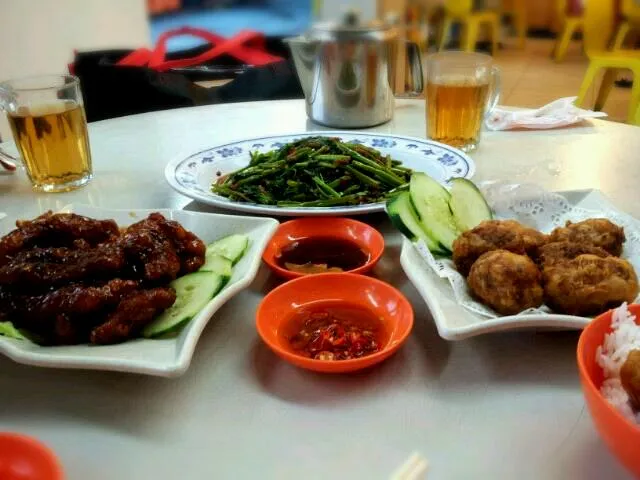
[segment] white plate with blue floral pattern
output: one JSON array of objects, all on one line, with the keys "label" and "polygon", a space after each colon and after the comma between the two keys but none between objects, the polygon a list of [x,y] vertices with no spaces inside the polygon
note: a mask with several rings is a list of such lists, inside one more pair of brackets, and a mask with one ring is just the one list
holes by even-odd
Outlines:
[{"label": "white plate with blue floral pattern", "polygon": [[248,165],[251,151],[267,152],[299,139],[312,136],[322,136],[339,137],[342,141],[360,143],[379,150],[383,155],[390,155],[393,159],[401,161],[403,165],[416,171],[425,172],[445,185],[453,177],[471,178],[475,171],[475,165],[470,157],[455,148],[429,140],[402,136],[342,131],[318,131],[249,139],[217,146],[190,155],[178,157],[169,163],[165,170],[165,176],[169,184],[177,191],[195,200],[224,209],[246,212],[281,216],[344,215],[365,214],[384,210],[384,203],[379,203],[325,208],[317,207],[296,208],[238,202],[212,193],[210,189],[212,183],[222,176],[229,174]]}]

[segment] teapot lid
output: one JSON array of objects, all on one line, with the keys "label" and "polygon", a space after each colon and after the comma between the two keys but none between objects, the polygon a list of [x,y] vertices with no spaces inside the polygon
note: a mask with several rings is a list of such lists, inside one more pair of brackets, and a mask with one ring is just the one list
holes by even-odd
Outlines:
[{"label": "teapot lid", "polygon": [[335,21],[316,23],[311,27],[311,31],[307,34],[310,39],[315,40],[329,41],[342,40],[388,40],[398,35],[392,25],[375,20],[367,23],[362,23],[360,19],[360,14],[358,10],[354,9],[350,9],[344,15],[340,21]]}]

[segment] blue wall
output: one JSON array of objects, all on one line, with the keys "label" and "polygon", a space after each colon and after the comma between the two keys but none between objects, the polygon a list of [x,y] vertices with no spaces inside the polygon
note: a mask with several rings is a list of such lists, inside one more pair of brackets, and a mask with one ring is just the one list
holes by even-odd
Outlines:
[{"label": "blue wall", "polygon": [[[192,0],[184,5],[187,7],[180,11],[151,18],[151,28],[152,42],[156,42],[158,37],[167,30],[185,26],[207,29],[221,35],[229,37],[245,29],[261,31],[268,36],[290,36],[299,34],[305,31],[310,25],[312,16],[312,0],[289,0],[237,1],[228,7],[218,8],[193,6],[194,3],[202,5],[207,3]],[[191,48],[200,44],[200,40],[188,36],[170,40],[168,47],[169,51]]]}]

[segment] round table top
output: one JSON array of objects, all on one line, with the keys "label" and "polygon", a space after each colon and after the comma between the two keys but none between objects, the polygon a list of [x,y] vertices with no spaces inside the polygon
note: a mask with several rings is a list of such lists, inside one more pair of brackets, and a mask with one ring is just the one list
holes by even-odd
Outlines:
[{"label": "round table top", "polygon": [[[430,459],[430,478],[472,478],[618,479],[631,478],[608,452],[585,410],[575,362],[576,332],[518,332],[481,336],[456,343],[439,338],[428,309],[399,267],[400,238],[381,215],[364,218],[382,230],[389,246],[376,274],[401,289],[415,307],[416,323],[412,337],[399,353],[372,371],[348,376],[321,375],[299,370],[278,359],[258,339],[254,325],[255,306],[276,281],[263,268],[252,287],[238,295],[214,316],[200,339],[191,366],[184,376],[172,380],[121,373],[45,369],[23,366],[0,357],[0,430],[13,430],[38,437],[58,452],[69,479],[214,478],[339,478],[386,479],[415,450]],[[35,194],[23,173],[0,177],[0,210],[8,215],[4,223],[76,202],[111,208],[172,208],[207,209],[172,191],[164,179],[164,165],[175,156],[242,138],[320,129],[306,119],[302,100],[221,105],[164,111],[97,122],[89,126],[95,178],[86,188],[63,194]],[[539,184],[550,190],[600,189],[620,209],[640,218],[637,188],[640,178],[640,129],[601,120],[574,127],[551,131],[485,132],[480,148],[472,154],[477,166],[476,179]],[[425,137],[424,103],[416,100],[398,100],[395,118],[375,131]]]}]

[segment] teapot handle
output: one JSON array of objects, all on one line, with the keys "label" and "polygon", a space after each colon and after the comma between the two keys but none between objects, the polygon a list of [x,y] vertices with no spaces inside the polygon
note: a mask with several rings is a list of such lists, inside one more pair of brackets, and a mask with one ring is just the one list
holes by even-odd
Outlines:
[{"label": "teapot handle", "polygon": [[424,90],[424,77],[420,47],[414,42],[406,42],[407,59],[407,63],[405,71],[405,84],[407,85],[408,89],[400,95],[403,97],[417,97],[423,94]]}]

